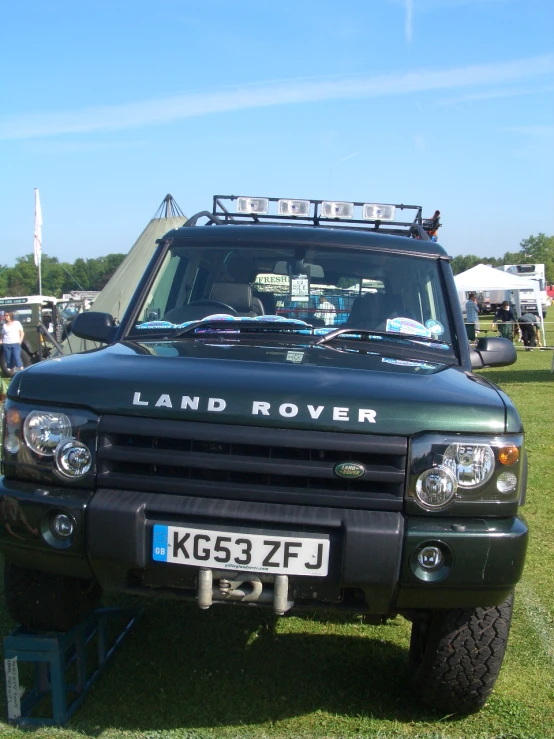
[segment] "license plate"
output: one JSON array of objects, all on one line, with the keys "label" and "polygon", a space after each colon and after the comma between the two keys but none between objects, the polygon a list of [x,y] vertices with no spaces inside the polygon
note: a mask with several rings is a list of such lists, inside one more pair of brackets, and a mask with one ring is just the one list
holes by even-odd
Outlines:
[{"label": "license plate", "polygon": [[152,557],[155,561],[225,570],[242,570],[272,574],[324,576],[328,573],[329,538],[302,536],[302,537],[230,532],[191,527],[154,525]]}]

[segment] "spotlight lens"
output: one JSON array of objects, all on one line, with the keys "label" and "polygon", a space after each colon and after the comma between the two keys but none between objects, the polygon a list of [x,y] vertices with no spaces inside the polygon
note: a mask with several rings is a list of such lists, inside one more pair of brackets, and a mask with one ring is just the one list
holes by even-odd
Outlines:
[{"label": "spotlight lens", "polygon": [[56,449],[55,454],[55,460],[58,471],[64,476],[70,478],[78,478],[83,476],[90,470],[92,461],[92,456],[87,446],[81,442],[74,439],[69,439],[60,443]]},{"label": "spotlight lens", "polygon": [[52,521],[52,532],[57,538],[64,539],[69,537],[73,534],[74,528],[73,520],[66,514],[57,514]]},{"label": "spotlight lens", "polygon": [[432,509],[439,509],[449,504],[454,497],[457,489],[457,483],[453,473],[448,467],[440,466],[431,469],[425,470],[419,477],[416,484],[416,496],[424,507]]},{"label": "spotlight lens", "polygon": [[443,562],[443,556],[441,550],[435,546],[425,546],[418,554],[418,562],[422,568],[427,569],[425,570],[435,569],[441,566]]}]

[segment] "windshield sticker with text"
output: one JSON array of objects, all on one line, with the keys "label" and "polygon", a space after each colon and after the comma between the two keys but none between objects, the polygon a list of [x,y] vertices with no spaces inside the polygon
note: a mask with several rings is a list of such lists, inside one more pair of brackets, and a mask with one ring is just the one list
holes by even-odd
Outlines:
[{"label": "windshield sticker with text", "polygon": [[265,322],[276,323],[280,323],[305,327],[309,326],[306,322],[298,319],[292,319],[277,315],[267,315],[252,317],[247,317],[233,316],[229,314],[212,314],[201,319],[175,324],[168,321],[160,320],[148,321],[137,325],[136,329],[183,329],[194,324],[218,321],[233,322],[251,321],[263,323]]},{"label": "windshield sticker with text", "polygon": [[432,337],[432,332],[422,324],[412,319],[404,317],[398,317],[391,319],[387,319],[386,326],[386,332],[395,332],[417,336],[428,337]]},{"label": "windshield sticker with text", "polygon": [[426,329],[427,327],[433,335],[438,336],[444,333],[444,326],[438,321],[434,319],[430,319],[425,322]]}]

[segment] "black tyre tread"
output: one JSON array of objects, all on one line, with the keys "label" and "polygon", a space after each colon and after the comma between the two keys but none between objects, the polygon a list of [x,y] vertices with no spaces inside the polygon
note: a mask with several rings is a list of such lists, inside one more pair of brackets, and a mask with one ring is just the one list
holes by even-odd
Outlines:
[{"label": "black tyre tread", "polygon": [[19,566],[5,561],[4,574],[5,596],[8,612],[15,621],[30,629],[40,630],[67,631],[92,613],[99,605],[102,590],[96,582],[55,575]]},{"label": "black tyre tread", "polygon": [[12,376],[10,370],[8,370],[5,356],[4,352],[3,352],[0,347],[0,369],[3,377],[10,377]]},{"label": "black tyre tread", "polygon": [[22,366],[26,368],[32,364],[32,359],[30,354],[24,346],[22,346],[21,349],[21,362]]},{"label": "black tyre tread", "polygon": [[501,667],[508,639],[513,608],[513,594],[500,606],[437,611],[433,614],[424,653],[413,675],[415,688],[421,700],[431,707],[451,713],[470,713],[480,709],[485,703],[492,691]]}]

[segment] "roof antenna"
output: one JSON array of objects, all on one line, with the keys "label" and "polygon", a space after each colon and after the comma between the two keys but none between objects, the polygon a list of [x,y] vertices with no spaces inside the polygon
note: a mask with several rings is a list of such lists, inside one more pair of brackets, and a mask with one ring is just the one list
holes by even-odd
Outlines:
[{"label": "roof antenna", "polygon": [[173,217],[186,217],[174,199],[170,194],[167,194],[155,214],[154,219],[168,218]]}]

